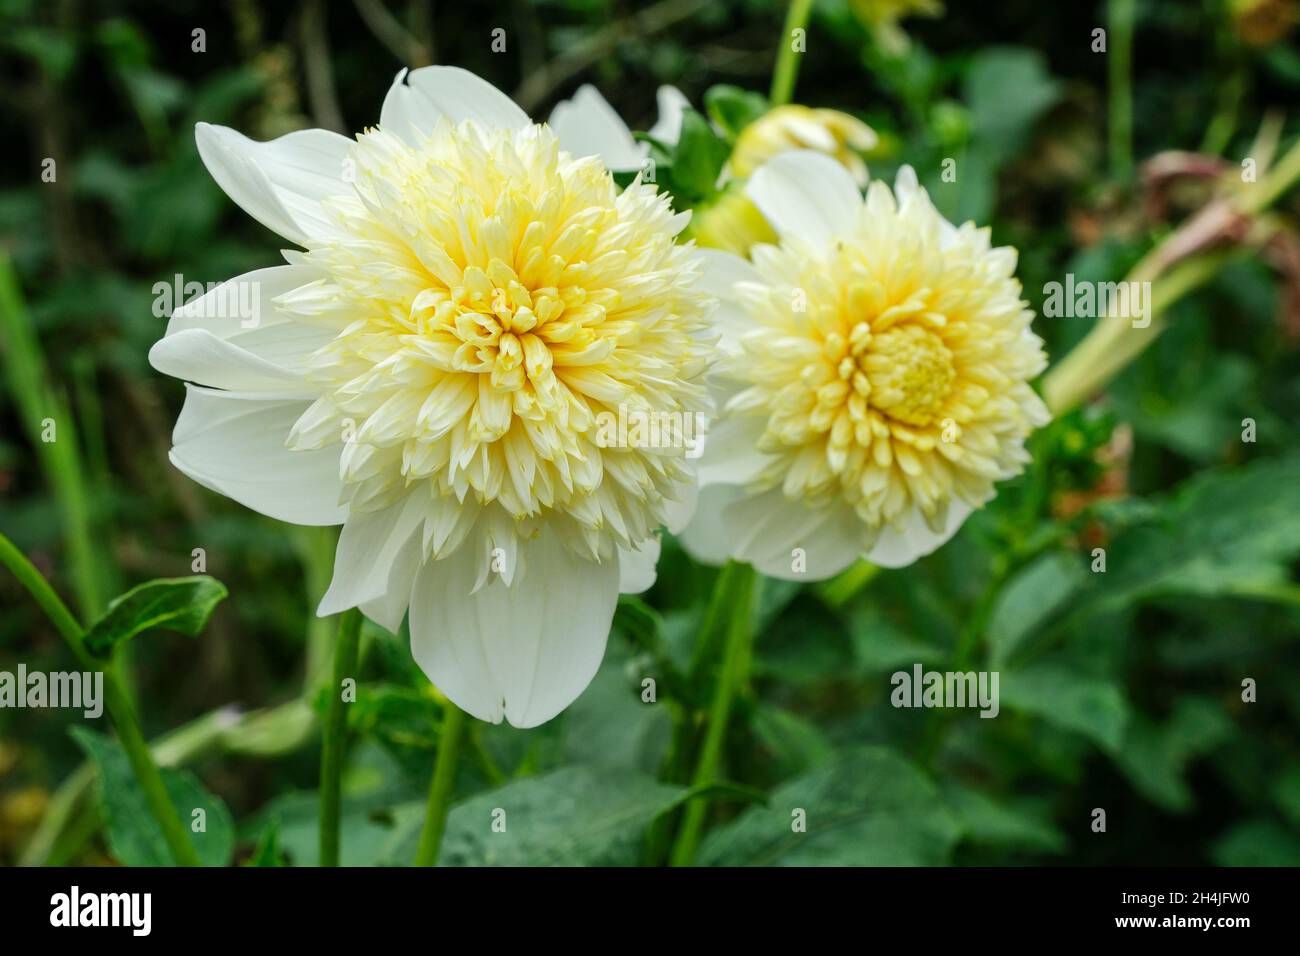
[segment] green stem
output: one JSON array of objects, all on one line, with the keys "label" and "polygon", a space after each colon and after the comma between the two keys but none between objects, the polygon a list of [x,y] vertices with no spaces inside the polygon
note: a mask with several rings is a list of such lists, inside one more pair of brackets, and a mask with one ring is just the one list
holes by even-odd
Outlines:
[{"label": "green stem", "polygon": [[1221,85],[1219,93],[1219,106],[1207,129],[1198,152],[1209,155],[1221,156],[1229,144],[1237,126],[1240,106],[1245,90],[1245,70],[1241,64],[1236,64],[1225,82]]},{"label": "green stem", "polygon": [[429,790],[426,812],[415,860],[415,866],[425,867],[436,865],[448,815],[466,716],[457,706],[449,701],[446,706],[439,739],[438,751]]},{"label": "green stem", "polygon": [[1244,196],[1239,204],[1240,211],[1248,215],[1256,215],[1270,206],[1286,192],[1291,189],[1300,178],[1300,138],[1288,150],[1268,171],[1264,178],[1251,188],[1243,189]]},{"label": "green stem", "polygon": [[[709,713],[705,737],[692,780],[692,788],[700,788],[716,781],[732,707],[737,694],[746,681],[751,653],[752,631],[751,621],[756,575],[749,565],[729,561],[721,576],[706,620],[710,618],[715,607],[725,609],[729,614],[722,664]],[[702,833],[707,806],[706,799],[698,798],[687,803],[681,827],[671,853],[670,864],[674,866],[688,866],[692,864]]]},{"label": "green stem", "polygon": [[838,610],[843,608],[866,587],[879,573],[881,569],[877,566],[863,560],[858,560],[838,575],[815,586],[814,590],[828,607]]},{"label": "green stem", "polygon": [[303,689],[304,697],[314,697],[329,679],[331,666],[330,659],[334,637],[334,630],[328,617],[322,618],[316,615],[314,602],[327,590],[331,580],[338,533],[334,527],[294,527],[292,538],[304,571],[304,587],[310,607],[306,630],[306,648]]},{"label": "green stem", "polygon": [[1112,177],[1125,181],[1132,172],[1132,52],[1135,12],[1135,0],[1109,0],[1109,51],[1108,55],[1109,89],[1109,148]]},{"label": "green stem", "polygon": [[799,68],[799,58],[802,54],[794,49],[793,34],[796,29],[805,29],[814,0],[791,0],[788,10],[773,76],[770,95],[771,106],[775,107],[789,103],[792,99]]},{"label": "green stem", "polygon": [[129,696],[112,661],[105,662],[93,657],[84,647],[84,631],[48,582],[6,536],[0,533],[0,560],[29,592],[65,639],[84,668],[103,673],[105,704],[150,811],[158,823],[175,860],[184,867],[202,865],[190,839],[168,795],[160,772],[145,741]]},{"label": "green stem", "polygon": [[332,684],[328,689],[328,706],[322,741],[320,801],[319,866],[334,867],[339,866],[340,844],[341,770],[346,730],[346,713],[342,690],[343,680],[350,678],[354,679],[357,668],[361,615],[355,607],[340,615],[335,651]]},{"label": "green stem", "polygon": [[[1043,397],[1053,415],[1058,417],[1074,408],[1103,387],[1154,341],[1168,324],[1165,311],[1184,296],[1208,282],[1234,257],[1232,251],[1216,251],[1194,257],[1173,268],[1155,283],[1149,305],[1149,325],[1137,328],[1129,318],[1112,315],[1103,318],[1073,350],[1050,370],[1042,382]],[[1125,282],[1140,282],[1140,264],[1126,277]]]},{"label": "green stem", "polygon": [[[6,372],[15,407],[41,462],[43,472],[53,490],[62,516],[64,542],[67,549],[76,604],[86,620],[98,616],[104,609],[106,598],[102,558],[93,545],[92,516],[84,478],[87,472],[81,460],[73,418],[65,402],[49,387],[49,373],[15,274],[8,257],[0,249],[0,326]],[[53,422],[53,436],[44,435],[46,418]]]},{"label": "green stem", "polygon": [[1243,582],[1230,586],[1225,592],[1233,596],[1270,601],[1300,608],[1300,585],[1286,581],[1270,582]]}]

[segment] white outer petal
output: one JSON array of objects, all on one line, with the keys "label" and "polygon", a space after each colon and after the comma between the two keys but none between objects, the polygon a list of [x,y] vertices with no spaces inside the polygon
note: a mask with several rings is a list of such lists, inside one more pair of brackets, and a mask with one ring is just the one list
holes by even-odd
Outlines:
[{"label": "white outer petal", "polygon": [[381,111],[380,126],[413,143],[415,130],[425,134],[431,131],[439,118],[444,116],[454,123],[471,119],[485,129],[517,129],[530,125],[530,118],[508,96],[471,72],[456,67],[428,66],[409,71],[400,70],[386,97]]},{"label": "white outer petal", "polygon": [[[801,501],[789,500],[778,487],[760,494],[744,497],[723,509],[722,522],[732,543],[731,556],[738,560],[747,561],[764,574],[783,580],[811,582],[833,577],[863,555],[861,523],[846,507],[837,507],[815,510],[809,508]],[[803,570],[795,570],[795,548],[802,551]]]},{"label": "white outer petal", "polygon": [[[801,502],[788,500],[778,488],[752,495],[736,485],[712,485],[702,489],[695,518],[679,538],[689,554],[700,562],[717,565],[731,559],[748,562],[767,576],[789,581],[812,582],[833,577],[864,554],[861,522],[845,507],[812,511]],[[795,548],[803,550],[803,571],[795,570]]]},{"label": "white outer petal", "polygon": [[283,444],[294,422],[311,403],[307,400],[223,391],[188,385],[186,399],[174,430],[170,459],[178,469],[197,482],[260,513],[291,523],[305,525],[336,525],[347,518],[347,507],[340,504],[339,446],[311,451],[291,451]]},{"label": "white outer petal", "polygon": [[862,206],[862,196],[850,173],[838,162],[824,154],[808,150],[795,150],[778,154],[754,172],[745,187],[747,194],[783,240],[796,239],[806,244],[812,252],[820,254],[829,248],[836,236],[850,230]]},{"label": "white outer petal", "polygon": [[205,330],[188,329],[167,337],[155,344],[149,354],[150,364],[159,371],[174,377],[204,385],[241,391],[272,393],[286,396],[312,398],[318,394],[319,388],[306,380],[301,371],[287,369],[265,360]]},{"label": "white outer petal", "polygon": [[618,563],[612,560],[597,564],[573,557],[550,530],[544,530],[539,537],[520,547],[522,562],[510,587],[496,577],[474,592],[479,569],[476,548],[464,547],[445,559],[426,563],[416,575],[411,593],[410,626],[413,657],[431,681],[460,708],[482,720],[497,723],[504,717],[515,727],[534,727],[556,716],[586,688],[601,663],[617,600],[619,577]]},{"label": "white outer petal", "polygon": [[618,549],[619,575],[619,592],[623,594],[639,594],[649,589],[655,583],[657,575],[656,565],[661,551],[661,544],[657,536],[653,536],[642,543],[639,550]]},{"label": "white outer petal", "polygon": [[282,293],[317,279],[317,273],[303,266],[284,266],[259,270],[236,277],[173,310],[165,336],[151,348],[148,359],[154,368],[167,375],[208,386],[243,391],[277,393],[289,396],[313,397],[320,391],[304,379],[305,358],[332,338],[336,331],[325,326],[297,322],[277,310],[272,300]]},{"label": "white outer petal", "polygon": [[663,84],[657,91],[658,119],[648,132],[651,137],[662,143],[672,145],[677,143],[680,137],[683,113],[690,106],[688,98],[675,87]]},{"label": "white outer petal", "polygon": [[919,558],[929,554],[948,541],[958,530],[974,509],[959,498],[954,498],[949,505],[946,523],[943,532],[937,534],[931,530],[918,510],[914,510],[905,520],[902,528],[889,523],[883,528],[875,545],[865,556],[867,560],[882,567],[895,568],[908,566]]},{"label": "white outer petal", "polygon": [[729,536],[730,529],[724,522],[724,513],[728,506],[739,499],[742,493],[738,487],[731,485],[713,485],[701,487],[694,513],[689,523],[678,535],[678,539],[689,555],[697,561],[708,564],[723,564],[730,557],[733,540]]},{"label": "white outer petal", "polygon": [[699,460],[697,472],[701,486],[725,484],[742,486],[758,477],[772,460],[772,456],[759,451],[757,446],[766,426],[762,418],[751,415],[724,415],[710,425],[704,440],[703,454]]},{"label": "white outer petal", "polygon": [[729,252],[708,248],[696,249],[696,254],[704,267],[698,282],[698,288],[719,300],[713,316],[714,327],[720,336],[718,346],[726,352],[734,354],[740,351],[739,338],[753,328],[755,324],[736,296],[735,287],[737,283],[762,283],[761,274],[746,260]]},{"label": "white outer petal", "polygon": [[353,142],[337,133],[316,129],[293,132],[267,142],[257,142],[232,129],[200,122],[195,128],[196,143],[203,162],[220,187],[254,219],[286,238],[305,246],[308,236],[333,233],[334,227],[321,208],[322,199],[348,193],[353,189],[344,179],[345,163]]},{"label": "white outer petal", "polygon": [[[428,496],[422,486],[394,505],[376,512],[350,515],[339,537],[332,580],[317,609],[318,616],[328,616],[387,596],[393,566],[403,548],[414,539],[420,540],[423,535],[417,535],[428,512]],[[410,584],[406,584],[408,597]]]},{"label": "white outer petal", "polygon": [[399,550],[393,559],[385,591],[382,596],[359,604],[360,609],[365,616],[394,634],[399,630],[409,604],[413,580],[422,563],[422,543],[420,535],[413,535]]},{"label": "white outer petal", "polygon": [[697,507],[700,486],[697,480],[676,485],[676,497],[666,502],[666,528],[675,535],[681,532],[689,523]]},{"label": "white outer petal", "polygon": [[572,99],[559,102],[551,113],[548,123],[558,138],[562,147],[576,157],[599,156],[610,171],[639,170],[648,149],[645,144],[636,142],[627,126],[601,94],[592,85],[582,85]]}]

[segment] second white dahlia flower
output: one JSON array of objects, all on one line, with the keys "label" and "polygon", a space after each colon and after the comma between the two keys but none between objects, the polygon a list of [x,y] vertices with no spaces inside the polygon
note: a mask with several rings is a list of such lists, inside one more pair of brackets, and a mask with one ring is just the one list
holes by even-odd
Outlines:
[{"label": "second white dahlia flower", "polygon": [[318,610],[323,616],[354,607],[394,631],[408,611],[413,656],[431,680],[458,706],[481,719],[530,727],[554,717],[586,687],[601,661],[619,591],[649,587],[658,550],[656,531],[693,492],[683,445],[601,440],[601,423],[639,413],[688,416],[705,409],[706,325],[712,302],[699,288],[696,252],[674,240],[688,220],[645,183],[619,190],[576,116],[566,126],[576,145],[537,125],[493,86],[458,68],[430,67],[399,75],[384,103],[379,126],[350,139],[322,130],[300,131],[263,144],[206,123],[196,129],[200,155],[219,185],[254,218],[304,249],[285,253],[287,264],[242,275],[178,309],[149,357],[156,369],[191,382],[175,432],[171,461],[192,479],[266,515],[302,525],[342,525],[332,583]]},{"label": "second white dahlia flower", "polygon": [[1020,472],[1028,459],[1023,442],[1050,417],[1030,383],[1047,361],[1015,278],[1016,251],[990,247],[989,230],[949,224],[934,207],[908,167],[901,171],[894,189],[873,181],[864,200],[848,170],[823,153],[795,151],[780,154],[755,172],[746,191],[779,235],[779,245],[755,245],[751,263],[711,251],[710,289],[720,297],[721,357],[715,374],[720,417],[710,427],[699,469],[701,488],[696,515],[682,537],[688,551],[704,561],[741,560],[776,578],[816,581],[841,571],[859,557],[884,566],[904,566],[948,540],[971,512],[993,496],[995,483]]}]

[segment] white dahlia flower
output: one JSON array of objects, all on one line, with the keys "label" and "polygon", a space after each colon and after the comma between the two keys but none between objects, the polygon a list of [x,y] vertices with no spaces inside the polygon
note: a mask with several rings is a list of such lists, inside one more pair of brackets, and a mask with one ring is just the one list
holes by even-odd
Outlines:
[{"label": "white dahlia flower", "polygon": [[723,337],[713,381],[720,418],[710,427],[699,469],[701,489],[696,515],[682,537],[688,551],[703,561],[741,560],[776,578],[823,580],[862,557],[881,566],[900,567],[935,549],[953,535],[968,515],[994,495],[994,483],[1019,473],[1028,459],[1023,442],[1050,415],[1029,384],[1047,361],[1014,275],[1017,254],[1010,248],[991,248],[988,229],[951,225],[936,210],[909,167],[900,172],[894,190],[874,181],[863,199],[848,170],[830,157],[813,151],[792,151],[769,160],[749,181],[746,191],[779,235],[779,245],[755,245],[751,264],[705,251],[714,261],[706,282],[724,302],[717,315]]},{"label": "white dahlia flower", "polygon": [[686,222],[653,187],[637,182],[620,192],[598,153],[604,141],[571,116],[561,135],[527,117],[507,96],[463,69],[429,67],[399,74],[383,105],[379,126],[350,139],[322,130],[302,131],[261,144],[227,128],[199,124],[196,134],[201,157],[218,184],[251,216],[304,249],[284,253],[287,264],[242,275],[177,309],[149,357],[156,369],[189,382],[170,460],[195,481],[276,519],[307,525],[342,525],[332,583],[318,610],[323,616],[354,607],[392,631],[408,611],[413,656],[436,686],[461,708],[484,720],[530,727],[552,718],[586,688],[601,660],[619,592],[648,588],[658,552],[656,533],[694,493],[684,444],[602,440],[601,425],[639,413],[692,416],[708,407],[703,383],[711,299],[700,289],[697,251],[674,241]]}]

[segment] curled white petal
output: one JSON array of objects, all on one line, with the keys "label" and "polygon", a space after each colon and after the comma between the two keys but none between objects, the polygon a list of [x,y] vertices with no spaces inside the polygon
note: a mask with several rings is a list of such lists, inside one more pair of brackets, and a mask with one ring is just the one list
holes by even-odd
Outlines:
[{"label": "curled white petal", "polygon": [[229,128],[199,122],[196,127],[196,142],[203,162],[222,189],[254,219],[286,238],[303,245],[308,237],[330,231],[333,227],[321,204],[322,200],[347,193],[346,161],[352,141],[331,131],[316,129],[293,132],[267,142],[257,142]]}]

